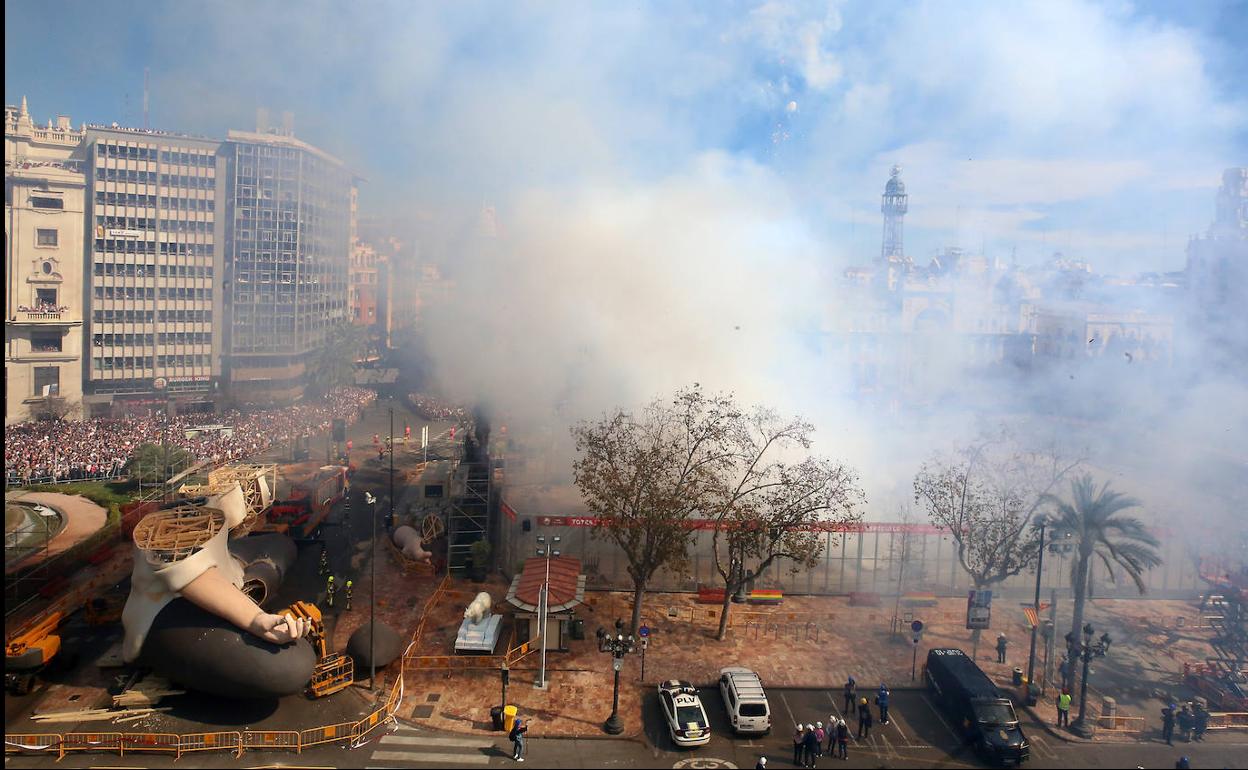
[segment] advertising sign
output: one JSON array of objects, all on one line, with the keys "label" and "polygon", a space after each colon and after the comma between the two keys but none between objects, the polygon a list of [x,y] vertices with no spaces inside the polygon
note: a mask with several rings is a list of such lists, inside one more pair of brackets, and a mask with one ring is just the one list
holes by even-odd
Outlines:
[{"label": "advertising sign", "polygon": [[968,595],[966,629],[986,629],[990,627],[990,612],[992,596],[992,590],[969,590]]}]

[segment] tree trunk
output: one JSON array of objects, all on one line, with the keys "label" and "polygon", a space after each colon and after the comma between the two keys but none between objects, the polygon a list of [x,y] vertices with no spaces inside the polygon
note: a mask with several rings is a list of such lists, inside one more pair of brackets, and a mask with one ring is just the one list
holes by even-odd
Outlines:
[{"label": "tree trunk", "polygon": [[732,595],[736,588],[729,581],[725,581],[725,591],[721,606],[721,614],[718,628],[715,639],[721,641],[725,639],[729,616]]},{"label": "tree trunk", "polygon": [[642,602],[644,597],[646,585],[644,581],[635,579],[634,584],[635,588],[634,593],[631,624],[629,630],[630,633],[635,635],[641,623]]},{"label": "tree trunk", "polygon": [[[1075,576],[1072,621],[1072,638],[1079,642],[1082,638],[1082,630],[1087,591],[1089,567],[1092,554],[1080,552]],[[1073,687],[1077,658],[1068,660],[1067,674],[1064,680],[1064,685],[1068,690]]]}]

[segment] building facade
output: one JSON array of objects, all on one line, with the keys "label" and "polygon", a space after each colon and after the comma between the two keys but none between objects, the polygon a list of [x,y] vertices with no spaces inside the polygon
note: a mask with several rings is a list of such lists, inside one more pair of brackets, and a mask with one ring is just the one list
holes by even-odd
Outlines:
[{"label": "building facade", "polygon": [[288,120],[282,129],[270,129],[261,122],[256,132],[229,131],[226,149],[229,170],[226,194],[229,222],[226,256],[229,299],[225,341],[228,363],[228,388],[234,400],[251,403],[288,403],[304,395],[310,365],[336,327],[349,322],[348,293],[352,177],[340,160],[294,137]]},{"label": "building facade", "polygon": [[84,309],[83,248],[85,178],[83,160],[84,131],[72,129],[67,115],[44,127],[35,126],[24,98],[20,107],[5,107],[5,308],[5,425],[43,417],[79,417],[82,413],[82,364]]},{"label": "building facade", "polygon": [[221,367],[222,291],[224,225],[219,216],[225,166],[218,141],[162,132],[88,125],[89,213],[90,317],[86,332],[91,346],[85,373],[85,398],[90,414],[105,415],[172,407],[179,410],[212,411],[219,390]]}]

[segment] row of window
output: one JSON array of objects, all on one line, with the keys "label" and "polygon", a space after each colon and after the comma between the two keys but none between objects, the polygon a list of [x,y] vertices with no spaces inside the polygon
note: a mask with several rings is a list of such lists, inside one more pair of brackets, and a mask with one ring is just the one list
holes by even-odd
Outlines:
[{"label": "row of window", "polygon": [[93,345],[97,347],[112,346],[142,346],[151,347],[155,344],[168,345],[208,345],[212,343],[212,334],[208,332],[163,332],[158,334],[148,333],[102,333],[93,335]]},{"label": "row of window", "polygon": [[116,240],[95,239],[94,249],[97,254],[109,253],[118,254],[159,254],[167,256],[214,256],[214,244],[173,243],[148,241],[132,239]]},{"label": "row of window", "polygon": [[212,290],[208,288],[164,287],[155,288],[151,287],[133,287],[95,286],[94,291],[94,298],[111,300],[130,299],[141,300],[145,299],[204,300],[212,300]]},{"label": "row of window", "polygon": [[169,197],[161,196],[159,200],[161,209],[167,211],[185,210],[190,211],[206,211],[211,212],[215,211],[215,200],[211,198],[193,198],[174,196]]},{"label": "row of window", "polygon": [[[102,142],[97,144],[98,155],[105,157],[134,159],[141,160],[157,160],[157,150],[153,147],[140,147],[111,144]],[[159,159],[162,163],[203,166],[208,168],[216,165],[216,154],[206,153],[188,152],[172,150],[160,150]]]},{"label": "row of window", "polygon": [[96,262],[94,266],[94,276],[152,277],[158,275],[162,277],[171,277],[212,278],[213,272],[211,265],[180,265],[128,264]]},{"label": "row of window", "polygon": [[116,357],[97,357],[93,359],[94,369],[107,371],[117,369],[153,369],[154,356],[118,356]]},{"label": "row of window", "polygon": [[156,205],[157,196],[129,193],[97,191],[95,195],[95,201],[97,205],[110,205],[138,207],[143,206],[152,207]]},{"label": "row of window", "polygon": [[128,309],[124,310],[109,310],[95,309],[92,317],[94,323],[150,323],[154,321],[189,322],[210,322],[212,318],[212,310],[191,310],[181,309],[153,311]]}]

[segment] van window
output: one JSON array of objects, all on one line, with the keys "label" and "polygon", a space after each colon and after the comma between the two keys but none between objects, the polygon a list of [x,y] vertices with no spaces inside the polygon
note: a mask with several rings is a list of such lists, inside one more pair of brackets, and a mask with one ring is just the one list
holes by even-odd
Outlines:
[{"label": "van window", "polygon": [[744,717],[761,717],[767,715],[767,706],[763,703],[743,703],[740,708],[740,715]]}]

